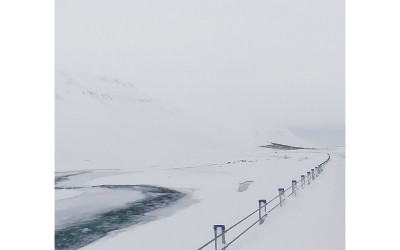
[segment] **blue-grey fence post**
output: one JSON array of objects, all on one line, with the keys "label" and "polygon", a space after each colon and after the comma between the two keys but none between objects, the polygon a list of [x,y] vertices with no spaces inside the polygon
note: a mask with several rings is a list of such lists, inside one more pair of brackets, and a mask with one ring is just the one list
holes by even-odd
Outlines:
[{"label": "blue-grey fence post", "polygon": [[292,192],[295,197],[296,195],[296,191],[297,181],[296,180],[292,180]]},{"label": "blue-grey fence post", "polygon": [[266,213],[266,200],[259,200],[259,223],[260,225],[265,221],[262,219],[261,212],[261,208],[263,202],[265,204],[264,209]]},{"label": "blue-grey fence post", "polygon": [[305,175],[301,175],[301,182],[302,190],[304,188],[305,182]]},{"label": "blue-grey fence post", "polygon": [[310,179],[311,173],[309,172],[307,172],[308,184],[309,186],[310,184]]},{"label": "blue-grey fence post", "polygon": [[314,169],[311,169],[312,179],[312,180],[316,180],[315,179]]},{"label": "blue-grey fence post", "polygon": [[280,202],[279,205],[280,203],[280,207],[282,207],[282,196],[284,196],[284,188],[279,188],[278,190],[279,194],[279,198]]},{"label": "blue-grey fence post", "polygon": [[217,234],[218,236],[217,232],[218,228],[221,228],[222,232],[222,243],[225,244],[226,244],[225,241],[225,225],[214,225],[213,229],[214,227],[215,239],[215,250],[219,250],[217,248],[217,237],[218,239]]}]

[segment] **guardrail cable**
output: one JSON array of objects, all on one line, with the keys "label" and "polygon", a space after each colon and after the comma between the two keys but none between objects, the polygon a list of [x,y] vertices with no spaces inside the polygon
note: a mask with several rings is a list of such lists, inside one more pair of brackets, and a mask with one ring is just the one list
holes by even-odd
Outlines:
[{"label": "guardrail cable", "polygon": [[245,233],[251,228],[259,222],[260,221],[259,219],[256,221],[250,226],[246,229],[240,234],[236,237],[224,247],[220,250],[224,250],[235,241],[241,236]]},{"label": "guardrail cable", "polygon": [[[275,208],[279,206],[280,204],[279,203],[276,205],[271,209],[267,212],[265,216],[275,209]],[[284,201],[285,201],[285,199],[281,200]]]},{"label": "guardrail cable", "polygon": [[229,228],[224,232],[228,233],[227,232],[235,227],[242,222],[248,218],[252,215],[259,211],[259,209],[256,210],[249,215],[244,218]]}]

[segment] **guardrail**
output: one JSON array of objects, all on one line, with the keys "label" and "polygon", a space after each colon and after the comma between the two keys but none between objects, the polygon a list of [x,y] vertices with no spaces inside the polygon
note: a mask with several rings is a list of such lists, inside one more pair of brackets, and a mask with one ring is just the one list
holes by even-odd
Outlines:
[{"label": "guardrail", "polygon": [[[213,225],[214,233],[215,237],[196,250],[201,250],[205,248],[214,242],[215,250],[218,250],[218,238],[222,237],[222,242],[225,246],[220,249],[225,250],[233,243],[245,233],[250,229],[257,224],[261,225],[264,221],[264,218],[276,208],[281,207],[286,199],[285,192],[291,189],[291,193],[286,197],[292,196],[296,196],[299,189],[303,189],[306,184],[310,185],[323,171],[325,166],[330,160],[330,156],[328,153],[328,158],[323,162],[316,167],[307,172],[307,175],[301,175],[300,180],[292,180],[292,185],[286,189],[282,188],[278,188],[278,195],[268,201],[264,200],[258,200],[258,209],[254,211],[233,225],[226,229],[224,225]],[[226,234],[240,224],[248,219],[258,212],[258,219],[249,226],[242,231],[228,243],[226,243]],[[267,213],[267,205],[273,206]],[[220,228],[221,233],[217,234]],[[273,203],[276,199],[277,204]],[[296,184],[301,183],[299,187]],[[262,210],[265,210],[263,215]]]}]

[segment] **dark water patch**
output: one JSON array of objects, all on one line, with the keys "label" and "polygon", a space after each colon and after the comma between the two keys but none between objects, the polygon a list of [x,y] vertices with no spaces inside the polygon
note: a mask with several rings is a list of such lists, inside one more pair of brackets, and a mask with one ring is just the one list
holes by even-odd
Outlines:
[{"label": "dark water patch", "polygon": [[271,145],[264,145],[259,147],[261,147],[274,149],[281,150],[291,150],[308,149],[313,149],[315,148],[310,148],[298,147],[292,146],[281,144],[271,142]]},{"label": "dark water patch", "polygon": [[57,190],[66,189],[81,189],[85,187],[66,187],[60,186],[62,187],[59,186],[54,188]]},{"label": "dark water patch", "polygon": [[184,194],[180,192],[166,188],[142,185],[102,185],[93,187],[100,188],[119,189],[140,191],[147,197],[141,200],[125,204],[125,206],[115,209],[94,215],[90,218],[81,221],[73,225],[55,231],[55,249],[60,250],[72,250],[80,248],[103,237],[112,231],[121,229],[150,219],[150,216],[145,214],[147,213],[170,205],[184,196]]},{"label": "dark water patch", "polygon": [[84,171],[82,172],[76,172],[68,174],[66,174],[58,176],[55,177],[55,185],[56,185],[60,182],[66,181],[70,179],[69,178],[77,175],[81,175],[82,174],[92,172],[90,171]]}]

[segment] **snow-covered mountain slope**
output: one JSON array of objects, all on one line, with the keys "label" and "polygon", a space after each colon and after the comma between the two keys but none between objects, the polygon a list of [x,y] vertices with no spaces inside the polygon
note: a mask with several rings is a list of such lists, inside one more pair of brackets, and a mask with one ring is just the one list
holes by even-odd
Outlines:
[{"label": "snow-covered mountain slope", "polygon": [[234,124],[226,124],[222,126],[215,121],[202,120],[195,117],[185,110],[179,109],[153,99],[134,83],[109,76],[93,76],[72,72],[57,70],[55,82],[56,110],[56,170],[101,169],[121,169],[138,170],[151,166],[178,166],[216,163],[231,160],[242,155],[264,152],[259,146],[274,142],[297,146],[309,146],[284,129],[258,128],[243,130],[236,129]]}]

